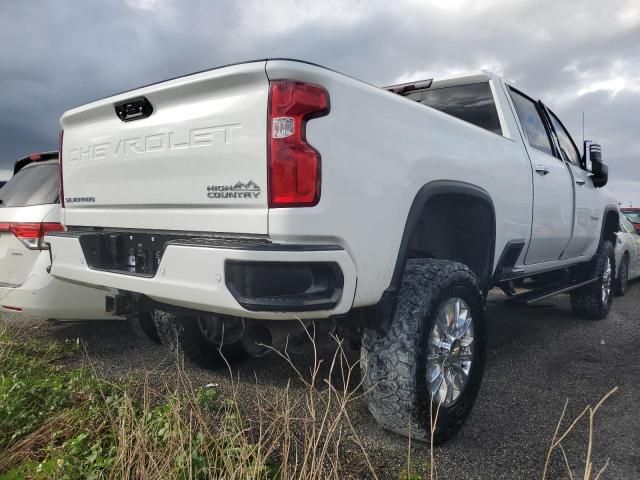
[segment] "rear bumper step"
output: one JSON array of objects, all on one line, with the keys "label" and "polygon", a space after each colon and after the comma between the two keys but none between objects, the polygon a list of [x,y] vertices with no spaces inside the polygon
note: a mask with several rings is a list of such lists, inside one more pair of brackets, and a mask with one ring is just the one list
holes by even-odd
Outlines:
[{"label": "rear bumper step", "polygon": [[143,294],[158,302],[186,308],[262,319],[307,318],[320,318],[346,313],[351,307],[355,292],[356,274],[355,267],[347,252],[338,246],[326,245],[275,244],[266,239],[227,237],[203,237],[188,235],[140,232],[92,231],[54,233],[46,237],[52,252],[52,275],[68,280]]}]

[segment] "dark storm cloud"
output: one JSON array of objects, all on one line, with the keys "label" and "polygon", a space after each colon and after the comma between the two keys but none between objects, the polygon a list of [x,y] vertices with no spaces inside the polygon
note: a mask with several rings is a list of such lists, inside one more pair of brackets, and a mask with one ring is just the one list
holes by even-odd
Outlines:
[{"label": "dark storm cloud", "polygon": [[449,0],[441,2],[399,1],[393,3],[376,1],[210,1],[119,0],[106,2],[41,1],[3,2],[0,9],[0,159],[6,166],[24,152],[55,148],[59,115],[66,109],[109,94],[208,67],[254,58],[285,56],[315,61],[375,84],[490,67],[513,80],[529,92],[546,100],[580,140],[582,111],[587,119],[586,135],[603,143],[606,160],[611,164],[612,186],[618,189],[621,201],[633,196],[640,205],[640,191],[634,182],[640,182],[638,129],[640,108],[640,8],[636,1],[607,1],[558,2],[551,0],[512,2]]}]

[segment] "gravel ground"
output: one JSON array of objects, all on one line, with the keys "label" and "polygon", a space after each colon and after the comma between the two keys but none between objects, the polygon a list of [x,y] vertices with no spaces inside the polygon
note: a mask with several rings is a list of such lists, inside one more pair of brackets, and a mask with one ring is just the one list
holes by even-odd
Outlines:
[{"label": "gravel ground", "polygon": [[[500,302],[500,295],[491,295],[488,308],[489,352],[486,372],[478,401],[469,420],[457,437],[436,449],[436,462],[439,479],[518,479],[541,478],[548,443],[565,402],[569,398],[567,417],[572,419],[588,404],[593,405],[616,385],[620,389],[600,410],[596,420],[594,464],[597,469],[610,459],[605,479],[640,479],[640,283],[635,283],[624,298],[616,298],[611,313],[606,321],[586,321],[572,317],[567,296],[561,296],[530,308],[510,307]],[[77,362],[90,362],[98,373],[114,380],[148,373],[151,384],[162,385],[176,377],[173,361],[164,348],[133,338],[124,322],[89,322],[66,324],[8,319],[13,329],[23,325],[32,336],[46,340],[80,338],[86,345],[88,357]],[[405,439],[381,430],[369,415],[364,402],[359,400],[353,405],[351,416],[382,478],[397,479],[407,457],[408,445]],[[239,401],[254,396],[256,387],[266,395],[286,385],[292,370],[281,358],[270,357],[249,360],[235,367],[234,374],[239,376]],[[587,428],[581,425],[564,443],[569,461],[580,478],[586,450]],[[224,391],[230,384],[228,371],[214,372],[187,365],[186,371],[194,386],[217,382]],[[426,446],[413,444],[412,459],[419,464],[424,464],[428,454]],[[307,368],[312,364],[311,358],[300,358],[295,361],[300,367]],[[553,478],[566,478],[561,472]],[[302,388],[294,384],[293,390]]]}]

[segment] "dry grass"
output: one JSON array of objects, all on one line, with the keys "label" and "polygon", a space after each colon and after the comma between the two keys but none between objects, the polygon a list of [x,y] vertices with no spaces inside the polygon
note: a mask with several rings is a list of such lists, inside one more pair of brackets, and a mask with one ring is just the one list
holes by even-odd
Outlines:
[{"label": "dry grass", "polygon": [[355,449],[358,453],[362,478],[378,478],[377,474],[349,415],[350,405],[362,397],[361,383],[353,386],[353,380],[357,375],[358,363],[350,363],[341,341],[336,337],[332,337],[336,346],[326,373],[322,374],[322,360],[319,356],[315,337],[311,331],[305,328],[313,353],[313,361],[307,374],[299,369],[286,351],[272,351],[284,359],[294,373],[294,378],[304,386],[304,395],[292,395],[290,384],[275,395],[267,396],[256,389],[258,419],[256,425],[266,446],[275,453],[280,463],[279,478],[283,480],[296,479],[346,478],[347,471],[354,471],[354,465],[343,466],[342,450]]},{"label": "dry grass", "polygon": [[[158,391],[150,386],[148,379],[123,387],[99,380],[95,370],[74,376],[51,368],[50,375],[66,375],[63,380],[71,379],[68,398],[35,428],[6,445],[0,452],[0,472],[14,471],[16,478],[47,479],[51,478],[158,479],[309,479],[380,478],[350,416],[351,406],[366,393],[356,384],[358,363],[350,362],[339,339],[334,338],[336,348],[329,358],[319,355],[313,333],[307,330],[314,358],[309,367],[299,368],[287,352],[273,351],[289,365],[293,374],[286,387],[268,392],[256,384],[247,391],[229,367],[230,386],[224,398],[215,387],[195,388],[178,360],[175,383]],[[597,480],[603,477],[607,463],[596,472],[593,463],[595,416],[601,406],[618,388],[614,388],[593,407],[586,407],[567,428],[561,429],[567,407],[566,403],[551,441],[541,479],[549,479],[551,461],[556,451],[561,454],[570,479],[578,478],[571,469],[563,444],[580,420],[588,419],[589,430],[583,480]],[[405,472],[399,472],[401,477],[414,480],[438,478],[436,449],[433,440],[427,447],[429,460],[423,475],[414,473],[409,440]],[[0,334],[0,366],[16,362],[14,356],[25,348],[4,334]],[[438,405],[430,407],[432,441],[439,412]],[[237,399],[244,394],[245,411],[241,411]]]},{"label": "dry grass", "polygon": [[[151,392],[146,384],[144,388],[142,404],[127,395],[117,408],[109,411],[110,422],[115,430],[115,448],[113,465],[108,478],[121,479],[157,478],[200,478],[225,479],[268,478],[268,458],[260,450],[260,446],[252,443],[250,432],[243,424],[232,403],[228,402],[218,406],[208,406],[198,399],[198,393],[187,384],[183,384],[180,392],[173,392],[161,407],[150,402]],[[180,369],[179,374],[184,381],[184,375]]]},{"label": "dry grass", "polygon": [[[283,388],[273,395],[267,395],[255,384],[253,395],[253,411],[240,412],[238,399],[240,383],[231,373],[231,391],[223,399],[216,388],[195,388],[179,362],[176,371],[176,383],[160,392],[151,388],[148,381],[123,387],[100,380],[90,366],[86,377],[68,392],[61,407],[36,428],[7,445],[0,453],[0,472],[13,471],[17,478],[102,478],[125,479],[155,478],[208,479],[343,479],[358,467],[358,478],[378,478],[349,416],[349,407],[363,393],[350,388],[357,364],[350,365],[340,342],[336,340],[336,348],[327,370],[315,349],[315,339],[309,334],[314,350],[314,360],[308,372],[300,371],[286,352],[275,352],[288,362],[294,373],[294,380],[304,388]],[[0,360],[11,357],[15,344],[4,335]],[[357,451],[357,465],[351,460],[345,462],[345,452]],[[334,377],[342,378],[339,382],[331,382]]]},{"label": "dry grass", "polygon": [[586,458],[582,478],[584,480],[598,480],[602,478],[609,464],[609,460],[595,473],[592,461],[594,445],[595,421],[595,416],[599,409],[609,397],[611,397],[619,388],[616,386],[599,400],[594,407],[588,406],[580,413],[564,431],[560,435],[560,430],[562,422],[565,416],[568,404],[568,400],[566,401],[561,415],[553,435],[550,446],[548,450],[543,473],[542,480],[548,479],[549,469],[553,454],[557,449],[561,452],[566,471],[571,480],[578,478],[572,470],[565,450],[562,443],[574,430],[576,426],[584,417],[588,415],[588,436],[586,448]]}]

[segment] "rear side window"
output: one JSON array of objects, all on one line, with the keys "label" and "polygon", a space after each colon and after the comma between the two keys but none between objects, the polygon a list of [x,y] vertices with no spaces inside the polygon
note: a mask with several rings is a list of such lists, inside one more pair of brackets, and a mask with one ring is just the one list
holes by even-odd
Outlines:
[{"label": "rear side window", "polygon": [[497,134],[502,134],[498,114],[492,92],[488,82],[478,83],[423,90],[406,95],[408,98],[473,124]]},{"label": "rear side window", "polygon": [[47,165],[36,165],[24,168],[8,181],[6,185],[0,189],[0,207],[18,207],[58,203],[59,191],[59,181],[58,166],[54,164]]},{"label": "rear side window", "polygon": [[553,155],[549,136],[536,105],[532,100],[517,92],[510,89],[510,94],[516,110],[520,122],[524,130],[530,146],[538,150],[540,150],[550,155]]}]

